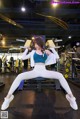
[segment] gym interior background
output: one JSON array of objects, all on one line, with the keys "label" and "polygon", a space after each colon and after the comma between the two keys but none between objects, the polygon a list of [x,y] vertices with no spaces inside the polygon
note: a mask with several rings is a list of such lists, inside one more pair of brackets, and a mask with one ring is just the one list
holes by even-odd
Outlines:
[{"label": "gym interior background", "polygon": [[[16,76],[24,70],[26,71],[33,70],[30,66],[30,60],[22,61],[21,57],[24,50],[24,48],[26,44],[30,44],[31,48],[33,47],[33,41],[35,36],[41,36],[45,40],[46,48],[48,48],[48,44],[49,44],[56,49],[60,57],[60,58],[55,65],[46,67],[51,70],[55,70],[61,72],[64,76],[68,82],[76,98],[79,106],[80,107],[80,1],[78,0],[57,0],[59,1],[53,0],[0,0],[0,105],[2,104],[4,97],[7,93],[12,83]],[[43,80],[38,80],[24,81],[24,82],[15,92],[15,99],[12,104],[8,110],[8,118],[11,119],[15,119],[19,116],[19,119],[25,118],[23,119],[42,119],[40,118],[49,119],[79,119],[80,109],[78,111],[74,112],[70,107],[64,96],[65,91],[62,89],[58,81],[53,81],[49,79],[45,81],[42,79]],[[19,104],[17,103],[20,102]]]}]

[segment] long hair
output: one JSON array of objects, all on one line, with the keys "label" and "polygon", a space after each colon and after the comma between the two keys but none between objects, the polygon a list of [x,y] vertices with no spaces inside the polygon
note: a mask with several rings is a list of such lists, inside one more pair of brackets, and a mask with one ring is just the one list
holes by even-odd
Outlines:
[{"label": "long hair", "polygon": [[34,45],[36,42],[37,45],[41,47],[42,51],[46,50],[45,49],[45,43],[42,38],[43,37],[36,37],[34,40]]}]

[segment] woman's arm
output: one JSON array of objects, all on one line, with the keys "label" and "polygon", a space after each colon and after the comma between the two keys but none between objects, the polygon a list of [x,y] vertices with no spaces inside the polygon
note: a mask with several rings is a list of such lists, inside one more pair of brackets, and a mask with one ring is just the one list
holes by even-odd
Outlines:
[{"label": "woman's arm", "polygon": [[23,52],[22,56],[22,60],[25,60],[30,58],[31,56],[31,51],[28,55],[27,52],[28,54],[28,49],[27,49]]},{"label": "woman's arm", "polygon": [[52,51],[55,55],[58,60],[59,58],[59,56],[57,52],[54,48],[50,48],[51,51],[52,49]]},{"label": "woman's arm", "polygon": [[45,50],[45,52],[48,56],[49,55],[53,52],[48,51],[50,50]]}]

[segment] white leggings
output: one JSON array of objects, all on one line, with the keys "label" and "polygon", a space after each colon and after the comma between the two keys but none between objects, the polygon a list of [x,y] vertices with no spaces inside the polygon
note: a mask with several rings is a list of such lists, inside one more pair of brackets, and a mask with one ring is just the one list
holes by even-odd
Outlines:
[{"label": "white leggings", "polygon": [[52,71],[46,70],[45,65],[37,65],[39,64],[35,65],[34,69],[31,71],[25,72],[18,75],[12,84],[10,89],[8,93],[10,95],[12,95],[14,92],[18,87],[21,81],[25,79],[26,80],[27,80],[39,77],[47,78],[51,79],[55,80],[53,79],[58,79],[62,87],[63,87],[67,94],[72,94],[71,90],[66,80],[61,73],[54,71]]}]

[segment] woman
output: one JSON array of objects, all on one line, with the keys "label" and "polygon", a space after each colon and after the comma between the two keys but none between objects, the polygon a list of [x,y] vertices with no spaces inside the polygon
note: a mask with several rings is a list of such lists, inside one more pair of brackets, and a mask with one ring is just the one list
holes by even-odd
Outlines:
[{"label": "woman", "polygon": [[57,59],[57,52],[53,49],[52,49],[54,53],[54,54],[52,53],[48,50],[44,50],[44,43],[42,39],[40,38],[42,37],[37,37],[36,39],[35,37],[34,47],[35,45],[35,50],[33,50],[27,55],[26,55],[28,51],[28,48],[25,50],[22,56],[23,61],[24,60],[30,58],[31,60],[31,67],[33,67],[35,68],[31,71],[30,71],[23,73],[19,74],[16,78],[12,84],[12,85],[1,107],[1,110],[4,110],[8,108],[10,103],[13,99],[14,98],[13,94],[14,92],[18,87],[20,83],[23,79],[28,80],[33,78],[40,77],[54,79],[58,79],[62,87],[63,87],[67,94],[66,93],[66,98],[69,102],[71,107],[75,110],[79,109],[78,108],[75,97],[74,97],[70,88],[66,80],[61,73],[54,71],[52,71],[46,70],[45,65],[50,65],[56,62],[55,59],[56,57]]}]

